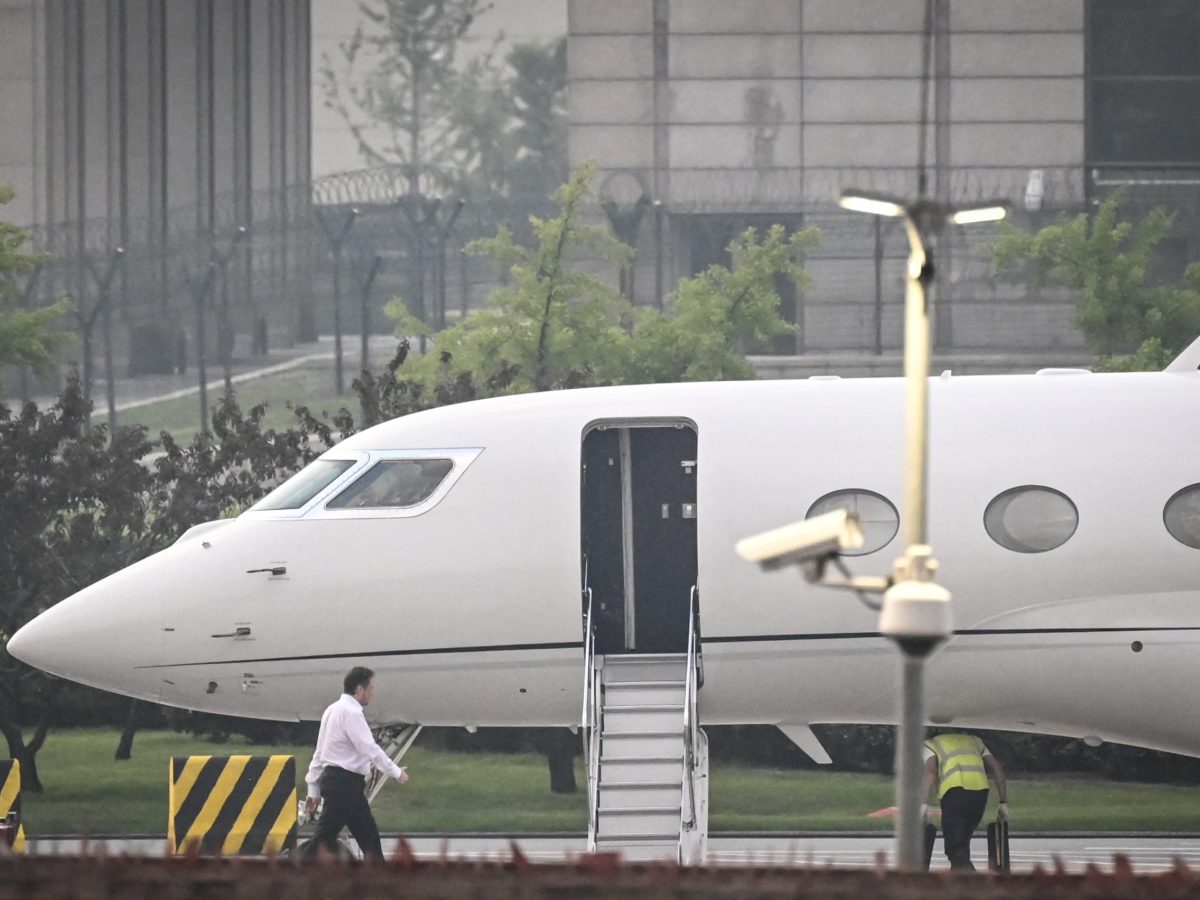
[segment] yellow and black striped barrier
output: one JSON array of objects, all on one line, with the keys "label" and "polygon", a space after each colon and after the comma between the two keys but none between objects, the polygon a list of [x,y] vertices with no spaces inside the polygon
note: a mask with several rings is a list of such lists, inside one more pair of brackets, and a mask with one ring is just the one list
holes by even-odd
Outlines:
[{"label": "yellow and black striped barrier", "polygon": [[6,820],[10,813],[16,813],[17,832],[11,848],[15,853],[24,853],[26,846],[25,832],[21,821],[20,784],[21,780],[19,759],[0,760],[0,821]]},{"label": "yellow and black striped barrier", "polygon": [[225,757],[209,756],[173,757],[171,761],[170,814],[168,838],[172,852],[228,855],[273,853],[295,848],[297,832],[297,801],[294,757],[288,756],[252,757],[245,754]]}]

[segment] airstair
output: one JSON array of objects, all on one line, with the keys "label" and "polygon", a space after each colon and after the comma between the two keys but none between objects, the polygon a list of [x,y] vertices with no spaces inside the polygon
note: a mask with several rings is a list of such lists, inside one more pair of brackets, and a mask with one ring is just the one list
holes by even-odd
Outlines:
[{"label": "airstair", "polygon": [[697,694],[702,676],[694,596],[691,634],[688,654],[595,654],[589,626],[583,723],[588,767],[589,849],[594,852],[618,852],[628,859],[672,859],[689,865],[703,862],[707,831],[708,750],[706,737],[697,726]]}]

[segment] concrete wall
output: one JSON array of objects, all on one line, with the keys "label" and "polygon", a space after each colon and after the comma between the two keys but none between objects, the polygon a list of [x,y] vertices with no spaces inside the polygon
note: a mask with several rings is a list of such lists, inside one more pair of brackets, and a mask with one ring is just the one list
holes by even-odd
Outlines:
[{"label": "concrete wall", "polygon": [[[666,237],[657,242],[648,224],[639,232],[638,300],[651,303],[657,245],[662,244],[667,287],[710,260],[696,259],[696,230],[768,213],[820,226],[826,238],[806,266],[814,282],[797,315],[796,352],[867,351],[876,346],[876,321],[881,321],[883,351],[899,347],[904,241],[899,229],[883,234],[877,247],[873,222],[849,220],[833,203],[849,187],[913,196],[917,190],[925,0],[617,0],[609,3],[569,0],[570,151],[573,164],[595,158],[602,184],[637,183],[667,211]],[[1083,204],[1084,128],[1084,0],[940,0],[936,9],[924,158],[931,192],[945,200],[961,202],[998,196],[1020,203],[1031,169],[1044,170],[1047,205],[1075,209]],[[988,308],[996,292],[986,284],[986,240],[956,239],[945,247],[952,277],[944,278],[938,322],[938,345],[990,351],[1000,346],[1056,351],[1080,346],[1069,302],[1015,299],[1026,305]]]},{"label": "concrete wall", "polygon": [[[312,104],[313,127],[312,131],[313,173],[316,177],[367,168],[372,165],[362,157],[357,141],[340,114],[326,105],[320,70],[329,62],[340,77],[345,68],[341,47],[351,40],[357,27],[362,26],[369,34],[371,26],[360,13],[357,0],[317,0],[312,6],[312,53],[315,71]],[[529,41],[544,42],[558,38],[566,33],[567,0],[492,0],[489,10],[477,19],[460,48],[460,59],[467,60],[489,52],[499,61],[513,45]],[[598,0],[596,6],[607,6],[607,0]]]},{"label": "concrete wall", "polygon": [[39,99],[44,89],[40,61],[42,49],[35,37],[40,33],[40,7],[31,0],[0,0],[0,113],[3,117],[3,125],[0,129],[0,185],[12,186],[16,194],[12,202],[0,210],[0,215],[9,221],[24,223],[36,221],[39,215],[37,194],[32,190],[40,148],[38,140]]},{"label": "concrete wall", "polygon": [[183,269],[200,266],[244,224],[251,234],[228,262],[233,329],[244,338],[263,317],[279,340],[291,341],[296,335],[297,298],[307,297],[307,213],[310,101],[309,8],[303,0],[0,0],[0,101],[5,125],[0,131],[0,179],[13,185],[19,201],[3,212],[8,220],[34,227],[37,243],[56,258],[38,280],[44,298],[69,293],[86,309],[98,299],[96,280],[81,261],[87,256],[102,272],[116,247],[125,248],[125,262],[113,285],[127,329],[117,339],[135,343],[138,328],[190,329],[191,297],[184,286]]},{"label": "concrete wall", "polygon": [[[866,167],[871,177],[903,188],[917,162],[924,10],[923,0],[620,0],[606,4],[574,0],[569,5],[572,160],[597,159],[603,169],[669,170],[670,197],[674,209],[757,208],[763,202],[808,202],[835,196],[841,173]],[[936,95],[926,153],[930,166],[990,171],[997,187],[1023,190],[1029,168],[1057,169],[1083,166],[1083,0],[995,3],[984,0],[956,0],[945,4],[945,37],[934,45]]]}]

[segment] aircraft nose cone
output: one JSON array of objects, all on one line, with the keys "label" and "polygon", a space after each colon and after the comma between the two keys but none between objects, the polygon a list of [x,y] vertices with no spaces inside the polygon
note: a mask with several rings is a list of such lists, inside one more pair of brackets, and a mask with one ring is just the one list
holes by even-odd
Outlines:
[{"label": "aircraft nose cone", "polygon": [[47,642],[45,634],[43,629],[36,627],[33,621],[19,629],[8,641],[6,646],[7,652],[15,658],[32,666],[40,668],[39,660]]},{"label": "aircraft nose cone", "polygon": [[98,665],[101,661],[98,648],[105,645],[105,640],[97,641],[94,629],[84,624],[87,620],[78,616],[79,610],[70,608],[77,605],[67,600],[41,614],[18,630],[7,643],[7,650],[12,656],[27,664],[52,674],[82,680],[95,676]]}]

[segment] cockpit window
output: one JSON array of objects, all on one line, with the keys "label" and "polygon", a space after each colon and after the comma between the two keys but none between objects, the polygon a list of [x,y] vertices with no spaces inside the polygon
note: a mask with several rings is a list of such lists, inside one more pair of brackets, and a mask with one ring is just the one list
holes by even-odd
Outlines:
[{"label": "cockpit window", "polygon": [[370,468],[326,505],[327,509],[399,508],[416,506],[430,497],[454,467],[451,459],[418,459],[404,458],[380,461]]},{"label": "cockpit window", "polygon": [[1200,484],[1194,484],[1180,490],[1169,499],[1165,506],[1163,515],[1166,528],[1175,539],[1191,548],[1200,549]]},{"label": "cockpit window", "polygon": [[320,492],[354,464],[356,460],[342,459],[318,459],[282,484],[251,508],[253,510],[291,510],[301,508]]}]

